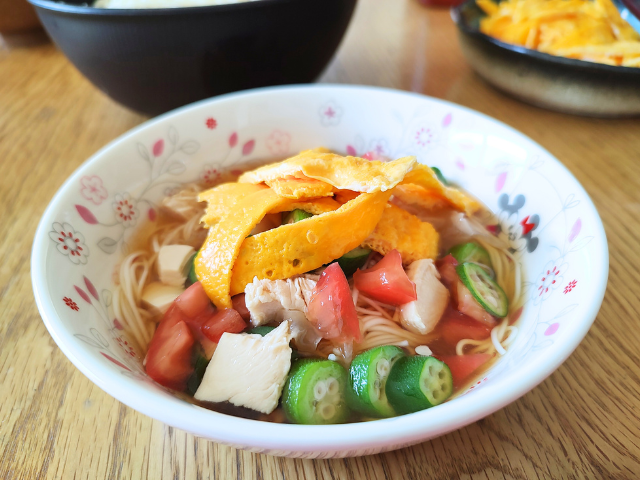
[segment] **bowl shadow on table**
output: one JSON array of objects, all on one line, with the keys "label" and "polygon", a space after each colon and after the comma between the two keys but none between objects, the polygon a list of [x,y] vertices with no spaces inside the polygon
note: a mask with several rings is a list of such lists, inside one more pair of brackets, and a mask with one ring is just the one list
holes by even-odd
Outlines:
[{"label": "bowl shadow on table", "polygon": [[156,115],[195,101],[234,91],[266,86],[312,82],[318,78],[334,54],[346,30],[357,0],[263,0],[245,3],[189,8],[121,10],[99,9],[82,5],[82,0],[73,0],[64,4],[48,0],[31,0],[48,34],[67,57],[93,84],[116,101],[134,110],[149,115]]},{"label": "bowl shadow on table", "polygon": [[451,15],[458,28],[458,35],[462,51],[472,68],[489,84],[515,98],[533,105],[570,114],[601,117],[628,117],[640,115],[640,68],[614,66],[555,56],[500,41],[479,31],[479,23],[484,14],[473,0],[469,0],[450,11]]}]

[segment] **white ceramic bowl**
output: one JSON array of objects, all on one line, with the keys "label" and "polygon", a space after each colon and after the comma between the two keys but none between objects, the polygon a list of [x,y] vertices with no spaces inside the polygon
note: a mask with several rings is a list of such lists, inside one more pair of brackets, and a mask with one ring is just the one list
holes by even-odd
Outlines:
[{"label": "white ceramic bowl", "polygon": [[[461,106],[413,94],[367,87],[309,86],[262,89],[204,101],[151,120],[111,143],[83,164],[64,184],[46,209],[35,236],[32,258],[32,278],[37,305],[51,335],[68,358],[100,388],[132,408],[168,424],[227,445],[275,455],[318,458],[355,456],[392,450],[437,437],[488,415],[522,396],[552,373],[573,351],[590,328],[603,299],[608,276],[608,250],[602,223],[588,195],[563,165],[533,141],[507,126]],[[128,349],[120,324],[111,311],[112,274],[130,239],[144,222],[154,221],[157,202],[173,188],[199,178],[214,179],[219,171],[258,159],[281,158],[300,150],[322,145],[341,152],[360,155],[373,151],[392,157],[414,154],[424,163],[440,167],[445,175],[478,196],[498,217],[499,230],[507,236],[526,273],[527,302],[521,316],[517,340],[485,377],[458,398],[432,409],[405,416],[371,422],[331,426],[304,426],[259,422],[216,413],[178,399],[146,377],[140,360]]]}]

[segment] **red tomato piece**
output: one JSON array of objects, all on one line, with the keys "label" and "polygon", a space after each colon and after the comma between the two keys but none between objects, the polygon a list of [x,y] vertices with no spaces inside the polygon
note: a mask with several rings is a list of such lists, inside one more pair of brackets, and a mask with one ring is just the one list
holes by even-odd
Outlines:
[{"label": "red tomato piece", "polygon": [[494,327],[497,323],[496,319],[481,306],[466,286],[459,279],[453,288],[456,290],[455,294],[452,293],[457,303],[457,307],[460,312],[490,327]]},{"label": "red tomato piece", "polygon": [[443,361],[448,366],[452,373],[454,388],[459,388],[472,374],[493,357],[491,354],[473,354],[469,355],[461,355],[439,356],[439,360]]},{"label": "red tomato piece", "polygon": [[233,309],[239,313],[243,320],[247,321],[250,320],[250,314],[245,302],[245,294],[241,293],[236,295],[232,297],[232,303]]},{"label": "red tomato piece", "polygon": [[449,307],[445,313],[441,321],[440,325],[442,337],[446,343],[454,348],[461,339],[482,340],[489,338],[491,331],[491,327],[457,311]]},{"label": "red tomato piece", "polygon": [[365,270],[357,270],[353,277],[355,287],[364,294],[378,301],[391,305],[398,306],[417,300],[416,285],[408,277],[402,266],[402,261],[400,253],[394,249],[384,256],[382,260],[372,267]]},{"label": "red tomato piece", "polygon": [[233,309],[222,309],[215,313],[202,327],[203,334],[210,340],[216,343],[220,341],[222,334],[226,332],[231,333],[241,333],[247,326],[243,319],[237,311]]},{"label": "red tomato piece", "polygon": [[178,390],[184,390],[187,381],[194,369],[192,362],[192,351],[195,341],[190,329],[184,321],[180,320],[175,324],[174,320],[179,316],[170,316],[165,323],[160,325],[150,344],[146,359],[146,373],[157,382],[166,387]]},{"label": "red tomato piece", "polygon": [[362,338],[358,317],[346,277],[338,263],[334,262],[324,270],[313,292],[308,308],[308,316],[309,320],[323,338],[341,341],[348,341],[352,339],[359,343]]},{"label": "red tomato piece", "polygon": [[184,291],[174,302],[187,317],[193,318],[197,316],[206,309],[211,307],[211,302],[200,282],[196,282]]},{"label": "red tomato piece", "polygon": [[436,265],[441,276],[441,281],[446,287],[451,289],[451,286],[455,284],[459,279],[459,277],[455,269],[458,263],[454,257],[450,254],[449,254],[438,261]]}]

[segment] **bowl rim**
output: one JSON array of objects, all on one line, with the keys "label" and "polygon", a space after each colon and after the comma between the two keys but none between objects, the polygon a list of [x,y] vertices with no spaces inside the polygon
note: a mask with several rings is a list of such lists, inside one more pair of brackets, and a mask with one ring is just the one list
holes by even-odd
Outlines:
[{"label": "bowl rim", "polygon": [[640,81],[640,68],[608,65],[600,63],[557,56],[535,50],[525,47],[504,42],[481,32],[477,29],[470,26],[464,19],[462,12],[469,5],[476,4],[476,0],[467,0],[459,5],[450,9],[450,16],[461,32],[469,36],[493,45],[501,49],[522,55],[534,58],[540,61],[576,70],[582,70],[586,73],[605,72],[628,76],[637,77]]},{"label": "bowl rim", "polygon": [[225,4],[182,7],[134,9],[119,9],[101,8],[88,5],[75,5],[53,0],[26,0],[36,7],[53,12],[77,14],[87,16],[124,16],[139,17],[144,16],[151,17],[171,15],[184,15],[225,12],[253,8],[266,8],[271,5],[291,3],[302,0],[259,0]]},{"label": "bowl rim", "polygon": [[[32,285],[37,306],[44,323],[57,345],[75,366],[102,390],[131,408],[171,426],[232,446],[287,455],[313,452],[318,456],[335,451],[338,456],[366,454],[362,449],[389,450],[431,439],[467,425],[493,413],[527,393],[555,371],[577,347],[587,333],[599,310],[606,290],[609,267],[608,243],[601,219],[587,192],[563,164],[538,144],[517,130],[480,112],[443,100],[415,93],[368,86],[325,84],[269,87],[228,94],[194,103],[164,114],[141,124],[112,141],[82,163],[59,188],[41,217],[34,239],[31,258]],[[517,377],[508,382],[498,379],[469,395],[458,397],[456,401],[442,404],[438,408],[376,421],[337,425],[315,426],[271,423],[241,418],[210,411],[168,395],[150,394],[136,381],[114,372],[112,368],[79,346],[72,335],[64,329],[56,326],[58,316],[49,295],[46,281],[47,233],[51,219],[60,208],[71,185],[115,146],[170,117],[175,117],[208,103],[232,101],[289,91],[320,92],[327,94],[344,90],[351,92],[358,90],[375,94],[390,94],[431,101],[469,112],[519,135],[544,152],[562,172],[575,182],[575,192],[583,194],[585,204],[594,221],[594,248],[599,250],[600,261],[593,262],[593,292],[585,303],[584,316],[572,335],[557,341],[557,354],[524,366]]]}]

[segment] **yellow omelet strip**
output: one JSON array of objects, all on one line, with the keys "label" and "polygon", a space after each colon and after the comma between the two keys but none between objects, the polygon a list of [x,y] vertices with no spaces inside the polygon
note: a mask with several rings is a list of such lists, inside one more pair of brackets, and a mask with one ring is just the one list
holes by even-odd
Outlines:
[{"label": "yellow omelet strip", "polygon": [[259,279],[283,279],[315,269],[337,258],[360,245],[374,229],[382,216],[391,191],[360,195],[334,211],[315,216],[295,223],[281,226],[245,239],[234,266],[231,281],[231,295],[243,292],[246,285],[252,282],[255,276]]},{"label": "yellow omelet strip", "polygon": [[208,296],[218,308],[231,308],[230,288],[232,269],[244,240],[267,213],[282,204],[291,201],[280,197],[271,188],[262,188],[258,191],[236,198],[235,204],[210,230],[206,240],[195,260],[195,271],[198,279],[202,284]]},{"label": "yellow omelet strip", "polygon": [[332,196],[334,190],[332,186],[324,182],[315,179],[305,178],[288,177],[286,178],[279,178],[266,181],[267,185],[274,189],[279,196],[294,199],[302,199],[324,197]]},{"label": "yellow omelet strip", "polygon": [[197,200],[201,202],[207,201],[208,205],[204,215],[201,220],[208,228],[215,224],[227,214],[233,210],[239,201],[248,195],[267,189],[265,185],[260,185],[233,183],[225,183],[200,193]]},{"label": "yellow omelet strip", "polygon": [[372,161],[356,157],[343,156],[318,150],[309,150],[284,161],[268,165],[243,174],[238,181],[242,183],[258,184],[288,177],[301,175],[324,182],[338,189],[369,193],[389,190],[401,182],[407,173],[411,171],[416,164],[416,160],[414,156],[401,158],[390,162]]},{"label": "yellow omelet strip", "polygon": [[397,189],[394,193],[400,200],[406,203],[417,205],[427,209],[431,209],[439,206],[438,198],[442,199],[447,204],[459,211],[463,211],[470,215],[477,211],[481,206],[478,201],[457,189],[449,187],[440,182],[433,170],[427,166],[418,163],[404,178],[400,184],[400,188],[408,184],[412,186],[406,189],[402,188]]},{"label": "yellow omelet strip", "polygon": [[306,201],[302,200],[298,201],[291,201],[291,203],[283,203],[268,213],[277,213],[299,209],[314,215],[325,213],[336,210],[342,205],[335,200],[328,197],[324,197]]},{"label": "yellow omelet strip", "polygon": [[438,253],[439,234],[430,223],[424,222],[414,215],[397,206],[390,204],[384,211],[380,220],[371,234],[361,244],[384,255],[395,248],[400,252],[404,265],[409,264],[416,260],[428,258],[435,259]]}]

